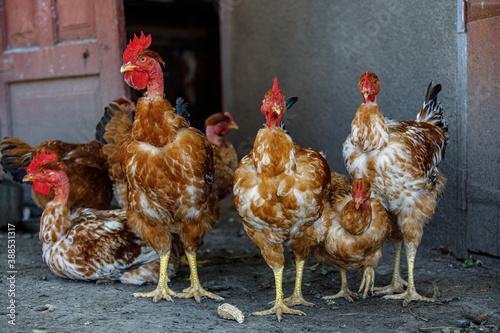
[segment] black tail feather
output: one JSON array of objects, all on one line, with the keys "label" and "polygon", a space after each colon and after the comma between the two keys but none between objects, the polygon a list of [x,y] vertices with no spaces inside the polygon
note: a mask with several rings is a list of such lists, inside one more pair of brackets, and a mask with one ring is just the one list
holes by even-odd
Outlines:
[{"label": "black tail feather", "polygon": [[123,111],[118,105],[114,103],[111,103],[104,107],[104,113],[101,119],[97,125],[96,128],[96,133],[95,137],[101,146],[101,147],[107,144],[108,142],[104,139],[104,135],[106,132],[106,127],[113,117],[117,112],[123,112]]},{"label": "black tail feather", "polygon": [[434,85],[434,82],[431,81],[428,87],[425,100],[422,108],[416,118],[416,121],[421,122],[425,122],[433,125],[437,127],[441,128],[444,133],[448,132],[448,127],[446,122],[443,117],[443,110],[440,102],[438,98],[438,95],[442,88],[443,87],[439,84]]}]

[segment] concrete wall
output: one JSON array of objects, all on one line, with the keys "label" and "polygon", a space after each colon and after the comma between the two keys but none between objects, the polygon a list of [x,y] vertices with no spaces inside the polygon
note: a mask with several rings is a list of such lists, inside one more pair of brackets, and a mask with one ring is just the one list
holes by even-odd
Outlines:
[{"label": "concrete wall", "polygon": [[362,99],[357,87],[359,76],[368,70],[377,74],[382,84],[378,100],[384,115],[400,120],[414,119],[422,104],[428,83],[433,80],[442,84],[443,90],[440,96],[449,126],[449,140],[446,158],[441,165],[442,172],[448,179],[445,194],[438,207],[438,212],[424,233],[424,242],[456,251],[462,241],[458,221],[461,217],[457,204],[458,199],[457,182],[457,111],[458,107],[457,88],[463,77],[456,77],[459,65],[457,54],[457,7],[454,1],[342,1],[233,0],[221,1],[224,5],[221,10],[224,104],[226,110],[232,113],[241,129],[230,135],[241,157],[250,151],[256,133],[265,121],[259,109],[265,92],[272,87],[272,77],[278,77],[280,87],[287,96],[298,95],[299,101],[284,117],[287,128],[296,142],[303,146],[319,149],[326,153],[332,170],[346,174],[342,158],[342,145],[350,130],[350,124]]}]

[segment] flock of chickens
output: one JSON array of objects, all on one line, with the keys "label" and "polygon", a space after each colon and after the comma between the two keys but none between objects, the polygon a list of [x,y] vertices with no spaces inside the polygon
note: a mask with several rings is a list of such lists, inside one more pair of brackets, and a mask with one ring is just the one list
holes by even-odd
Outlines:
[{"label": "flock of chickens", "polygon": [[[198,276],[196,255],[205,235],[219,219],[219,200],[231,192],[246,233],[259,248],[266,262],[273,271],[276,285],[276,296],[273,307],[253,315],[275,314],[280,322],[283,314],[305,314],[291,307],[298,305],[314,306],[303,298],[301,287],[305,261],[311,253],[320,263],[339,268],[342,280],[340,292],[325,299],[342,297],[352,302],[358,294],[348,289],[346,269],[363,270],[363,277],[359,289],[363,298],[375,293],[393,299],[403,299],[405,304],[415,300],[433,301],[416,293],[413,272],[416,252],[422,236],[424,223],[432,218],[446,181],[439,173],[438,166],[445,154],[447,128],[437,96],[442,86],[430,84],[422,108],[414,121],[396,121],[384,118],[377,103],[380,84],[376,75],[368,72],[360,77],[359,88],[364,100],[357,111],[343,149],[344,161],[351,178],[331,171],[322,152],[300,147],[284,129],[283,116],[297,98],[286,99],[275,77],[272,88],[265,94],[261,111],[266,118],[265,126],[258,131],[252,150],[238,162],[236,151],[224,137],[230,130],[239,128],[228,113],[218,113],[206,119],[206,135],[190,126],[185,104],[178,98],[175,108],[164,97],[162,67],[164,63],[160,55],[149,49],[152,39],[142,33],[128,44],[121,69],[128,85],[138,90],[147,89],[146,95],[138,100],[136,107],[126,99],[115,100],[108,105],[97,128],[96,140],[82,144],[69,144],[59,141],[47,141],[34,148],[15,138],[5,137],[0,144],[3,169],[17,181],[32,181],[33,199],[44,211],[40,221],[40,239],[43,244],[43,258],[54,274],[66,278],[80,280],[115,280],[134,284],[157,283],[155,290],[133,296],[153,298],[153,302],[174,297],[193,298],[199,303],[203,296],[222,301],[220,296],[203,289]],[[382,254],[385,239],[391,240],[395,250],[394,271],[391,285],[374,288],[375,268]],[[296,280],[293,295],[283,298],[282,283],[284,264],[284,244],[292,249],[296,260]],[[190,287],[179,293],[170,289],[167,282],[175,273],[181,256],[186,256],[190,269]],[[403,245],[407,256],[408,282],[401,279],[400,260]],[[108,210],[113,194],[122,209]]]}]

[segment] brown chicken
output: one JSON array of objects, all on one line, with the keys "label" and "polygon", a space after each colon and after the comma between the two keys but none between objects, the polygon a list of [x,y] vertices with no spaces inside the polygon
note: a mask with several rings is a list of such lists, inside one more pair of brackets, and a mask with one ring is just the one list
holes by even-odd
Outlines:
[{"label": "brown chicken", "polygon": [[[71,184],[67,207],[71,210],[82,207],[101,209],[108,209],[113,195],[111,182],[108,176],[108,168],[106,160],[97,141],[93,140],[87,143],[79,144],[66,143],[58,140],[45,141],[34,148],[18,138],[4,137],[0,145],[1,161],[4,171],[12,176],[14,181],[21,182],[26,173],[26,169],[35,155],[43,150],[55,153],[59,162],[63,161],[67,167],[66,172]],[[36,204],[43,209],[54,197],[54,193],[44,196],[32,191],[32,196]]]},{"label": "brown chicken", "polygon": [[234,121],[231,115],[227,112],[224,113],[220,112],[212,115],[205,120],[205,135],[212,146],[215,172],[213,188],[220,199],[224,198],[232,189],[232,181],[235,170],[238,164],[238,158],[237,153],[233,146],[225,137],[232,129],[238,129],[238,125]]},{"label": "brown chicken", "polygon": [[[40,220],[40,239],[43,245],[42,250],[42,257],[52,272],[56,275],[68,279],[90,281],[117,281],[134,284],[154,283],[158,281],[160,262],[157,253],[127,227],[125,210],[112,210],[108,211],[83,208],[77,210],[71,214],[67,205],[70,189],[69,180],[65,173],[66,167],[64,163],[57,161],[57,155],[53,152],[49,153],[43,152],[35,156],[27,169],[27,174],[22,181],[33,181],[33,189],[38,195],[47,196],[53,189],[54,198],[46,204],[44,211]],[[170,260],[169,273],[174,274],[178,264],[179,252]]]},{"label": "brown chicken", "polygon": [[[268,310],[254,313],[254,315],[263,315],[276,314],[278,321],[281,321],[283,313],[303,315],[302,311],[292,309],[288,306],[299,305],[313,305],[302,298],[301,283],[305,261],[318,240],[304,236],[304,231],[315,223],[321,215],[328,195],[331,174],[327,162],[319,151],[311,149],[305,149],[294,143],[292,139],[281,127],[281,118],[286,110],[284,93],[278,87],[277,79],[274,79],[273,88],[266,92],[261,111],[266,117],[266,126],[257,133],[252,151],[241,160],[234,174],[233,191],[235,205],[242,220],[244,229],[252,241],[259,247],[266,262],[273,271],[276,285],[276,295],[274,306]],[[293,295],[283,301],[282,282],[284,264],[283,243],[291,248],[296,258],[296,283]]]},{"label": "brown chicken", "polygon": [[[415,300],[431,301],[435,299],[421,296],[417,293],[414,281],[414,260],[422,237],[424,224],[431,219],[435,212],[438,201],[442,195],[446,180],[440,174],[438,166],[444,157],[447,140],[447,126],[442,116],[442,108],[437,98],[442,85],[429,85],[423,107],[414,121],[396,121],[384,118],[377,103],[377,95],[380,90],[380,82],[375,74],[367,72],[360,77],[359,90],[363,97],[363,103],[358,109],[352,124],[352,131],[345,141],[343,149],[344,162],[352,178],[364,178],[370,181],[373,193],[395,217],[403,238],[408,266],[408,287],[402,294],[384,296],[391,299],[403,299],[403,305]],[[403,292],[403,283],[399,271],[399,260],[402,247],[400,241],[395,240],[395,270],[392,283],[387,288],[381,289],[381,293]]]},{"label": "brown chicken", "polygon": [[347,282],[346,269],[363,269],[363,278],[359,290],[364,290],[363,298],[367,297],[368,292],[373,293],[375,273],[374,269],[382,255],[384,241],[396,226],[390,219],[380,200],[371,196],[370,185],[366,180],[357,179],[352,182],[352,190],[345,186],[345,180],[349,178],[332,172],[332,179],[341,180],[331,187],[337,189],[330,198],[330,206],[325,209],[325,218],[307,232],[324,232],[324,240],[314,249],[313,253],[316,259],[323,264],[335,267],[340,270],[342,279],[340,292],[332,296],[326,296],[322,299],[332,299],[342,297],[352,302],[356,294],[349,290]]},{"label": "brown chicken", "polygon": [[[78,144],[67,143],[57,140],[45,141],[35,147],[31,146],[19,139],[11,137],[4,137],[0,143],[1,161],[4,171],[12,176],[14,181],[21,182],[26,173],[26,169],[34,156],[42,151],[55,152],[60,162],[64,162],[67,167],[65,171],[70,181],[71,187],[68,202],[70,210],[82,207],[100,209],[109,209],[113,194],[112,183],[108,175],[108,164],[99,144],[96,140]],[[134,103],[124,97],[116,99],[110,103],[124,111],[127,115],[131,114],[134,108]],[[36,204],[43,209],[47,203],[53,199],[54,192],[47,196],[40,195],[32,190],[32,196]]]},{"label": "brown chicken", "polygon": [[[196,252],[201,245],[204,236],[218,220],[219,206],[217,195],[212,189],[214,175],[212,150],[209,142],[201,132],[189,126],[186,120],[175,112],[175,108],[164,97],[162,65],[165,63],[157,53],[148,49],[152,38],[141,33],[141,37],[134,36],[123,55],[124,63],[120,70],[125,73],[126,83],[138,91],[147,88],[147,95],[139,99],[131,131],[125,135],[120,145],[121,160],[127,182],[128,192],[127,217],[130,225],[159,255],[161,264],[159,281],[156,289],[152,292],[135,294],[136,297],[152,297],[155,303],[161,299],[172,300],[172,296],[187,298],[194,297],[197,302],[204,296],[218,300],[222,298],[203,289],[199,281],[196,262]],[[189,263],[191,286],[179,294],[169,289],[166,269],[172,246],[172,238],[179,234]]]}]

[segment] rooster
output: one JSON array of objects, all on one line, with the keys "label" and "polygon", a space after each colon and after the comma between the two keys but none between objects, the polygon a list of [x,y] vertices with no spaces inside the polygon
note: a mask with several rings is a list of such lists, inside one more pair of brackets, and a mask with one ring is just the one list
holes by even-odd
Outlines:
[{"label": "rooster", "polygon": [[238,159],[236,151],[233,146],[225,137],[232,129],[238,129],[238,126],[231,116],[228,112],[223,113],[219,112],[208,117],[205,122],[205,135],[212,146],[214,162],[214,168],[215,172],[213,189],[217,194],[220,199],[224,198],[232,189],[232,180],[234,172],[238,164]]},{"label": "rooster", "polygon": [[[344,161],[348,171],[353,178],[364,178],[370,181],[373,193],[396,218],[406,252],[408,267],[408,285],[407,290],[399,294],[384,296],[391,299],[403,299],[404,306],[414,300],[431,301],[435,299],[421,296],[417,293],[414,281],[414,265],[416,253],[422,237],[424,224],[431,219],[435,212],[438,201],[442,195],[446,180],[439,172],[438,165],[444,158],[447,139],[447,126],[442,116],[442,108],[437,98],[442,85],[429,85],[423,106],[414,121],[395,121],[384,118],[377,103],[377,95],[381,89],[377,75],[367,72],[360,77],[359,90],[363,97],[363,103],[358,109],[352,124],[352,129],[343,146]],[[403,283],[399,274],[399,261],[402,245],[395,241],[395,270],[392,283],[381,292],[390,293],[403,290]]]},{"label": "rooster", "polygon": [[[314,304],[305,301],[301,292],[301,283],[305,261],[317,240],[304,237],[304,231],[315,223],[322,214],[330,183],[331,172],[325,159],[319,151],[311,149],[305,149],[294,143],[291,137],[280,127],[282,117],[286,110],[285,97],[275,78],[271,89],[265,95],[261,111],[266,117],[266,125],[257,134],[252,151],[241,160],[235,172],[233,182],[233,194],[236,208],[243,222],[244,230],[253,242],[259,247],[266,262],[273,271],[276,285],[276,295],[274,306],[269,310],[253,313],[258,316],[276,314],[278,321],[282,320],[283,313],[298,315],[305,315],[302,311],[292,309],[289,307],[300,304],[309,306]],[[291,297],[283,300],[282,281],[284,265],[283,243],[291,248],[296,258],[296,282],[294,292]]]},{"label": "rooster", "polygon": [[[127,182],[127,218],[132,229],[140,235],[160,256],[160,275],[157,287],[154,291],[146,293],[136,293],[134,297],[152,297],[154,302],[164,299],[172,301],[172,296],[186,298],[194,297],[198,303],[203,296],[221,301],[221,297],[203,289],[199,281],[196,260],[196,252],[201,245],[204,236],[218,220],[219,204],[217,196],[212,189],[214,175],[212,150],[210,144],[201,132],[189,126],[186,120],[175,112],[175,108],[164,97],[162,66],[164,62],[157,52],[148,49],[152,41],[151,37],[141,33],[140,39],[134,35],[123,55],[124,63],[121,68],[127,84],[138,91],[147,88],[147,94],[138,101],[134,120],[131,131],[126,134],[120,144],[121,162]],[[173,238],[177,233],[180,237],[189,262],[191,286],[178,295],[168,287],[167,265],[171,251]]]},{"label": "rooster", "polygon": [[[64,163],[58,161],[56,153],[43,152],[35,156],[27,169],[27,175],[23,178],[22,182],[33,181],[33,189],[38,195],[46,196],[53,190],[54,198],[46,204],[40,222],[40,239],[43,244],[42,257],[52,272],[56,275],[68,279],[90,281],[116,281],[133,284],[156,283],[158,280],[160,263],[157,253],[127,227],[125,210],[117,210],[105,211],[86,208],[78,209],[71,215],[67,205],[71,186],[65,172],[67,168]],[[181,248],[176,248],[176,254],[171,257],[169,270],[173,275],[177,266]]]},{"label": "rooster", "polygon": [[[319,227],[312,228],[316,232],[326,231],[324,239],[314,250],[313,254],[317,260],[323,264],[338,268],[341,273],[341,291],[333,296],[326,296],[322,299],[331,299],[343,297],[351,303],[356,294],[349,290],[346,275],[346,269],[363,269],[363,278],[359,290],[363,290],[363,300],[367,297],[369,291],[373,293],[375,273],[374,269],[382,255],[383,245],[385,240],[391,232],[394,226],[379,199],[371,196],[370,185],[365,179],[357,179],[351,182],[352,186],[346,187],[339,182],[338,186],[331,186],[337,190],[332,193],[330,200],[331,205],[326,210],[326,221]],[[342,179],[347,177],[332,172],[332,179]]]}]

